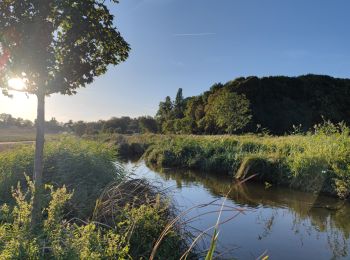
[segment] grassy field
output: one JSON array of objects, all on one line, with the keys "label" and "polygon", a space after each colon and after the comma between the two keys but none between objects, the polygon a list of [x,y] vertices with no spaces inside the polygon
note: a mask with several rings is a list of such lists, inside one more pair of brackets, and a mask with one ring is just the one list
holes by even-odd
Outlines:
[{"label": "grassy field", "polygon": [[0,128],[0,142],[12,142],[27,141],[31,141],[35,140],[35,129],[21,128]]},{"label": "grassy field", "polygon": [[[15,148],[16,146],[24,144],[28,145],[32,145],[35,140],[36,133],[34,128],[23,128],[14,127],[10,128],[0,128],[0,152]],[[45,137],[46,140],[51,141],[55,140],[60,138],[61,134],[46,134]]]},{"label": "grassy field", "polygon": [[240,136],[204,136],[182,135],[151,135],[117,136],[109,139],[104,137],[107,141],[115,142],[120,155],[126,157],[137,155],[142,157],[148,164],[159,167],[179,167],[196,169],[206,171],[213,171],[219,174],[229,174],[238,179],[243,179],[253,174],[258,174],[255,179],[275,185],[280,185],[311,192],[321,192],[344,198],[349,198],[350,192],[350,145],[349,128],[343,125],[334,125],[329,123],[322,126],[318,126],[313,133],[277,137],[273,136],[244,135]]}]

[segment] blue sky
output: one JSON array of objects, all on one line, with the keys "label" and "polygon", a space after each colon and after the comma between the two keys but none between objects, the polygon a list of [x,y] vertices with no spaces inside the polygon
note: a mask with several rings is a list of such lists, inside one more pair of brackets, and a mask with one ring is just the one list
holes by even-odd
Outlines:
[{"label": "blue sky", "polygon": [[[83,119],[88,120],[107,119],[112,116],[128,115],[134,117],[144,115],[155,115],[159,101],[168,95],[174,96],[178,88],[182,87],[185,96],[197,95],[206,90],[215,82],[225,82],[240,76],[255,75],[259,76],[280,75],[295,76],[308,73],[325,74],[337,77],[349,77],[350,71],[350,1],[346,0],[204,0],[121,0],[119,4],[110,5],[111,12],[116,15],[116,25],[132,48],[129,59],[123,64],[110,68],[107,74],[101,77],[85,89],[81,89],[77,95],[72,97],[54,95],[47,100],[47,118],[55,117],[62,121]],[[32,120],[35,116],[35,99],[17,95],[11,100],[0,96],[0,113],[6,112]]]}]

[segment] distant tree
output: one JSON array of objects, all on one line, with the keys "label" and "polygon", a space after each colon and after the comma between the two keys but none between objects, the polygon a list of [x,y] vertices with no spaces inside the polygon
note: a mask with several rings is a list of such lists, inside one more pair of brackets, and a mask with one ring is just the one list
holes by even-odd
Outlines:
[{"label": "distant tree", "polygon": [[190,134],[194,133],[194,127],[193,122],[191,119],[184,117],[186,118],[177,119],[173,120],[173,133],[178,134]]},{"label": "distant tree", "polygon": [[163,132],[163,124],[168,121],[173,119],[173,104],[170,97],[168,96],[167,95],[164,102],[160,102],[159,107],[159,108],[156,115],[156,119],[159,125]]},{"label": "distant tree", "polygon": [[49,0],[45,1],[31,0],[6,0],[0,2],[0,84],[3,92],[8,93],[9,87],[9,80],[14,78],[21,79],[25,84],[25,92],[36,95],[38,100],[37,115],[37,130],[34,169],[34,181],[38,192],[34,199],[33,222],[37,221],[40,215],[40,191],[42,187],[43,154],[44,140],[45,110],[45,96],[55,93],[72,95],[76,93],[77,89],[85,86],[93,81],[95,77],[105,73],[109,64],[117,65],[128,57],[129,47],[115,27],[113,15],[109,12],[104,0],[88,0],[84,1],[68,0]]},{"label": "distant tree", "polygon": [[32,128],[34,125],[32,121],[28,120],[23,120],[21,124],[22,127],[27,128]]},{"label": "distant tree", "polygon": [[251,112],[249,107],[250,105],[249,100],[242,94],[238,94],[234,92],[229,92],[228,90],[224,90],[215,93],[209,97],[207,106],[206,107],[206,118],[210,121],[215,122],[217,126],[227,133],[231,134],[243,128],[248,124],[251,119]]},{"label": "distant tree", "polygon": [[171,119],[164,121],[161,127],[162,127],[162,133],[169,134],[175,133],[176,132],[175,130],[175,126],[176,120],[172,119]]},{"label": "distant tree", "polygon": [[0,114],[0,121],[2,125],[2,126],[6,127],[13,126],[15,125],[16,119],[10,114],[9,114],[4,113]]},{"label": "distant tree", "polygon": [[128,132],[130,123],[132,122],[132,119],[129,117],[123,117],[119,118],[113,117],[112,118],[104,122],[103,129],[104,132],[115,133],[125,134]]},{"label": "distant tree", "polygon": [[27,120],[20,118],[16,118],[9,114],[3,113],[1,114],[0,115],[0,127],[9,127],[28,128],[32,128],[33,126],[33,122],[29,120]]},{"label": "distant tree", "polygon": [[63,130],[63,128],[59,122],[53,117],[50,121],[46,121],[45,123],[45,127],[47,132],[56,133],[57,133]]},{"label": "distant tree", "polygon": [[96,122],[88,122],[86,123],[86,127],[85,134],[90,135],[94,135],[99,133],[100,132],[101,132],[103,125],[104,122],[100,121]]},{"label": "distant tree", "polygon": [[138,133],[142,130],[140,128],[138,119],[134,119],[136,118],[132,119],[131,120],[128,125],[127,130],[127,134],[131,134]]},{"label": "distant tree", "polygon": [[204,105],[202,98],[198,97],[193,97],[188,99],[186,106],[185,113],[184,111],[185,118],[187,123],[190,124],[191,129],[191,133],[200,133],[204,130],[200,127],[200,122],[203,117],[205,116]]},{"label": "distant tree", "polygon": [[225,86],[221,83],[216,83],[211,86],[209,91],[213,93],[223,88]]},{"label": "distant tree", "polygon": [[158,131],[158,126],[157,122],[153,117],[147,116],[141,116],[143,117],[139,117],[138,120],[140,128],[140,130],[144,133],[157,133]]},{"label": "distant tree", "polygon": [[74,132],[73,126],[74,124],[72,120],[67,121],[69,122],[64,123],[64,125],[63,125],[66,131],[72,132],[70,131]]},{"label": "distant tree", "polygon": [[76,135],[80,137],[84,135],[85,133],[86,135],[87,125],[84,121],[79,121],[74,123],[73,123],[71,127],[72,127],[73,131]]},{"label": "distant tree", "polygon": [[185,104],[183,95],[182,90],[182,88],[179,88],[177,93],[176,96],[174,103],[173,110],[174,108],[174,117],[178,119],[180,119],[184,117]]}]

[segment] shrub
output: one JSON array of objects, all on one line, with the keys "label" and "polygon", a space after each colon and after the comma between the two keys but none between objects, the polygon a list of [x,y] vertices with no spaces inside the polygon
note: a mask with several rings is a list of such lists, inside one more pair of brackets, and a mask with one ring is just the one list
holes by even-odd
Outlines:
[{"label": "shrub", "polygon": [[[147,259],[150,255],[156,241],[166,226],[176,215],[176,211],[169,202],[167,198],[167,193],[162,189],[153,185],[144,179],[130,179],[117,184],[112,184],[106,189],[97,202],[94,214],[94,220],[111,225],[124,222],[129,221],[132,226],[132,232],[129,237],[130,249],[129,254],[136,259]],[[186,242],[182,235],[185,234],[180,226],[174,226],[162,242],[157,251],[156,259],[179,259],[186,246]]]},{"label": "shrub", "polygon": [[[13,194],[15,202],[14,206],[2,205],[0,213],[0,259],[145,259],[149,257],[155,242],[165,227],[172,215],[169,206],[153,186],[142,180],[130,180],[116,186],[112,185],[106,192],[114,191],[118,194],[128,195],[127,191],[134,187],[135,194],[131,191],[131,195],[118,200],[112,196],[107,201],[102,197],[99,205],[108,206],[108,212],[103,207],[103,218],[115,207],[118,211],[112,218],[108,218],[112,222],[104,222],[102,218],[98,221],[82,221],[76,218],[66,220],[65,208],[73,196],[65,186],[56,189],[51,185],[45,185],[49,195],[49,201],[42,214],[42,224],[34,230],[31,226],[31,220],[35,190],[33,183],[27,177],[28,187],[27,192],[22,192],[19,184]],[[175,229],[167,235],[156,254],[156,259],[177,259],[181,256],[181,252],[184,248],[184,242],[179,233]],[[141,189],[145,193],[139,193]],[[138,192],[139,196],[134,195]]]},{"label": "shrub", "polygon": [[91,222],[78,225],[79,224],[67,222],[63,217],[63,208],[72,196],[64,186],[55,190],[50,185],[50,200],[49,205],[45,210],[45,218],[41,230],[33,230],[30,225],[31,221],[31,213],[33,206],[33,196],[35,192],[33,183],[29,182],[28,191],[23,193],[19,186],[13,192],[13,196],[16,202],[12,209],[5,204],[2,207],[0,229],[0,259],[110,259],[114,258],[125,259],[129,258],[129,248],[127,238],[128,232],[127,224],[122,223],[119,229],[114,229],[106,228]]}]

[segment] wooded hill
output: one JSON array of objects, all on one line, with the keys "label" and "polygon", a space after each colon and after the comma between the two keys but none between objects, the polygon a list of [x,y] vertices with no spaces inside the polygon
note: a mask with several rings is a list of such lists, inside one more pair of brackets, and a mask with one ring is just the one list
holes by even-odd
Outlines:
[{"label": "wooded hill", "polygon": [[180,89],[174,102],[167,96],[165,102],[161,102],[156,118],[161,126],[162,132],[167,133],[219,134],[226,133],[255,132],[265,129],[274,134],[281,134],[293,132],[293,125],[303,131],[307,131],[317,124],[327,120],[334,122],[344,121],[348,126],[350,122],[350,80],[320,75],[304,75],[306,76],[293,77],[277,76],[260,78],[256,77],[238,78],[224,84],[218,83],[213,85],[209,90],[198,96],[182,99],[182,89]]}]

